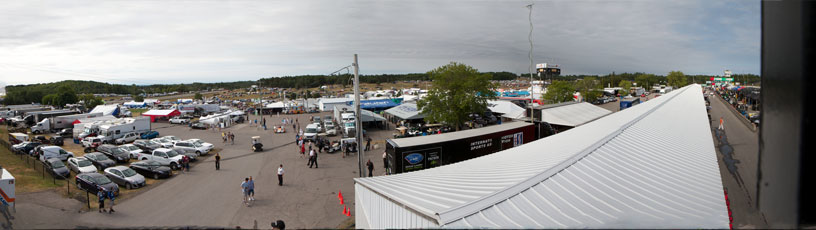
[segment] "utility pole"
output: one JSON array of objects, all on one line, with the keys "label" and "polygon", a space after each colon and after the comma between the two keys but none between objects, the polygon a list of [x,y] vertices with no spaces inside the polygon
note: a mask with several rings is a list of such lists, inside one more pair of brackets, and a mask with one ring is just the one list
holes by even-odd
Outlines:
[{"label": "utility pole", "polygon": [[358,163],[359,173],[360,177],[364,177],[363,158],[363,154],[364,154],[362,146],[362,131],[361,118],[362,118],[360,106],[359,81],[359,68],[357,54],[354,54],[354,64],[353,62],[354,70],[354,91],[355,117],[356,143],[356,147],[358,151]]},{"label": "utility pole", "polygon": [[532,8],[534,4],[531,3],[525,7],[529,9],[528,19],[530,24],[530,29],[529,33],[528,38],[530,45],[529,57],[530,63],[529,69],[530,77],[530,98],[531,100],[528,106],[530,110],[530,119],[531,123],[534,123],[533,119],[533,115],[534,87],[533,72],[534,68],[533,61],[533,49],[532,36],[533,26],[531,18]]}]

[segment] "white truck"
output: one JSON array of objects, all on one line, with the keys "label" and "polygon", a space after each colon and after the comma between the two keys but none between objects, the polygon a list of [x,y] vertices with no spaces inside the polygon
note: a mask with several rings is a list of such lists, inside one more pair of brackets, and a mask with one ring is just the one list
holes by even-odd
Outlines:
[{"label": "white truck", "polygon": [[153,160],[165,166],[169,166],[172,169],[178,169],[181,164],[182,159],[183,155],[172,149],[164,148],[154,149],[151,153],[142,153],[138,158],[141,160]]},{"label": "white truck", "polygon": [[69,128],[73,126],[73,122],[79,119],[91,118],[96,117],[102,116],[102,113],[91,113],[89,114],[80,114],[68,115],[46,118],[31,127],[31,132],[35,134],[47,133],[65,128]]},{"label": "white truck", "polygon": [[144,117],[140,118],[122,118],[117,121],[102,125],[99,126],[98,137],[101,138],[104,143],[111,143],[128,133],[141,133],[145,132],[150,131],[151,127],[150,121],[148,117]]},{"label": "white truck", "polygon": [[8,213],[8,206],[12,206],[16,211],[16,205],[15,198],[16,200],[15,187],[16,185],[14,176],[10,172],[3,168],[0,168],[0,191],[2,191],[3,196],[0,196],[0,207],[0,211],[5,212],[7,215],[11,216],[12,213]]}]

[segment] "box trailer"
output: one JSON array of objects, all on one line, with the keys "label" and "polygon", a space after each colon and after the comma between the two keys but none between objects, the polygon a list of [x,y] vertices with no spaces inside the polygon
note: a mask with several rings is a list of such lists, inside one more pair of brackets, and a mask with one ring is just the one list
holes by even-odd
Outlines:
[{"label": "box trailer", "polygon": [[15,207],[14,209],[16,210],[16,201],[15,186],[16,182],[14,176],[8,171],[4,168],[0,168],[0,207],[0,212],[6,212],[5,214],[9,216],[11,215],[8,208],[10,206]]},{"label": "box trailer", "polygon": [[68,110],[54,110],[50,111],[46,111],[28,112],[23,119],[27,125],[32,126],[38,123],[44,119],[49,118],[67,115],[78,114],[80,113],[78,111]]},{"label": "box trailer", "polygon": [[535,129],[533,123],[519,122],[510,122],[499,125],[489,126],[481,128],[441,134],[386,140],[386,160],[388,164],[387,170],[389,174],[393,174],[420,170],[454,163],[490,154],[531,142],[535,140]]},{"label": "box trailer", "polygon": [[74,121],[80,119],[97,117],[102,116],[102,113],[90,113],[86,114],[78,114],[68,115],[46,118],[39,122],[35,125],[31,127],[31,132],[35,134],[46,133],[65,128],[69,128],[73,126]]},{"label": "box trailer", "polygon": [[635,97],[631,98],[627,98],[620,101],[620,110],[625,110],[623,109],[629,108],[640,103],[640,98],[638,97]]}]

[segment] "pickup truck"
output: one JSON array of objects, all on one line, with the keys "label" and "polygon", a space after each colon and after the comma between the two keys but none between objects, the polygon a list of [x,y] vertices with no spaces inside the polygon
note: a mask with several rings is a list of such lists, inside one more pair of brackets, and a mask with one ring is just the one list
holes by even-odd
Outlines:
[{"label": "pickup truck", "polygon": [[174,124],[186,124],[190,122],[190,119],[186,118],[179,117],[175,117],[170,119],[169,118],[169,123]]},{"label": "pickup truck", "polygon": [[82,146],[86,148],[93,148],[97,147],[102,144],[102,142],[101,138],[95,137],[85,137],[81,142]]},{"label": "pickup truck", "polygon": [[183,155],[178,153],[174,150],[166,148],[161,148],[154,150],[150,153],[144,153],[139,156],[139,160],[152,160],[158,162],[164,166],[168,166],[172,169],[179,169],[180,164],[182,160]]}]

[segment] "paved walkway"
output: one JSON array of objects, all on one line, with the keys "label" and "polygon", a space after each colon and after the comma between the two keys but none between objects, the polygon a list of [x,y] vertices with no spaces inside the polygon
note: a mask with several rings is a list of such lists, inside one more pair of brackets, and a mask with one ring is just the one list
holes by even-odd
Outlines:
[{"label": "paved walkway", "polygon": [[[728,193],[734,221],[733,226],[737,228],[766,228],[767,225],[763,216],[756,208],[758,156],[758,133],[750,130],[735,114],[728,110],[728,105],[716,98],[710,98],[712,108],[710,112],[711,120],[712,134],[717,152],[724,185]],[[724,121],[724,130],[718,130],[720,116]]]}]

